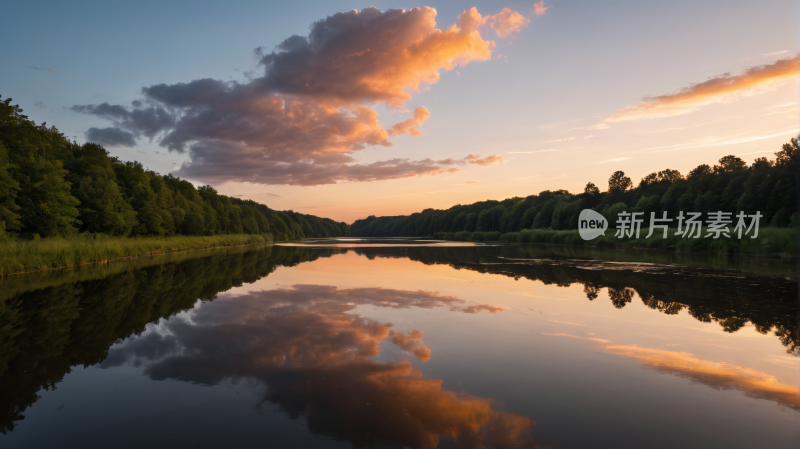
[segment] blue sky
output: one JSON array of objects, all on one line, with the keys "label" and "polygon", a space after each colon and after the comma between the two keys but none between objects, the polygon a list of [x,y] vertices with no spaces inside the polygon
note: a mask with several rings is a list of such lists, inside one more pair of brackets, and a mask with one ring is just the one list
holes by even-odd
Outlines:
[{"label": "blue sky", "polygon": [[[474,6],[484,17],[508,8],[530,19],[528,26],[503,39],[485,27],[479,30],[484,39],[496,42],[489,61],[472,61],[453,70],[439,69],[440,79],[396,109],[382,103],[372,104],[384,129],[411,117],[414,109],[423,105],[431,115],[419,128],[425,134],[390,136],[391,147],[369,145],[351,155],[357,165],[397,158],[459,159],[471,154],[502,156],[503,162],[484,166],[461,164],[456,171],[430,176],[412,176],[367,182],[341,179],[330,185],[272,185],[262,181],[215,183],[220,192],[251,198],[279,209],[292,209],[348,221],[371,214],[389,215],[476,201],[529,195],[545,189],[579,191],[588,180],[602,186],[614,170],[624,169],[635,181],[653,171],[671,168],[686,172],[700,163],[712,164],[723,155],[737,154],[748,162],[775,151],[797,131],[797,82],[793,81],[738,92],[685,113],[613,124],[609,129],[588,129],[610,114],[637,104],[645,97],[665,95],[727,73],[735,76],[750,68],[797,56],[797,3],[789,1],[619,2],[544,2],[550,7],[541,17],[531,13],[532,2],[373,2],[368,5],[341,1],[311,2],[27,2],[6,2],[0,9],[8,20],[0,32],[6,44],[0,64],[0,95],[20,104],[31,119],[57,126],[62,132],[83,142],[88,128],[112,126],[100,117],[74,112],[69,107],[104,103],[125,105],[142,98],[141,87],[204,79],[247,82],[244,71],[264,72],[252,50],[260,46],[269,51],[292,34],[307,35],[311,24],[338,12],[374,6],[381,10],[426,6],[435,7],[437,27],[442,30],[457,22],[460,13]],[[140,137],[134,148],[108,148],[123,160],[139,160],[152,169],[166,174],[190,159],[190,153],[169,152],[159,144],[160,134],[152,141]]]}]

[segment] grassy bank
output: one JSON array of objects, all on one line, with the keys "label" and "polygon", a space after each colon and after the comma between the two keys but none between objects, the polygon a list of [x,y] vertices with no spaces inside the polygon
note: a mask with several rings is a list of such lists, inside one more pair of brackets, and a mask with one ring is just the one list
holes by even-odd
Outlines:
[{"label": "grassy bank", "polygon": [[105,262],[121,258],[209,248],[272,242],[272,236],[268,234],[244,234],[201,236],[145,237],[112,237],[100,234],[84,234],[67,238],[51,238],[31,240],[20,239],[0,241],[0,275],[73,266],[84,264]]},{"label": "grassy bank", "polygon": [[[677,229],[670,229],[666,239],[662,238],[662,230],[657,230],[651,238],[645,239],[648,229],[642,229],[638,238],[614,238],[615,229],[606,230],[606,235],[589,241],[582,240],[577,230],[563,230],[559,231],[539,229],[501,234],[497,232],[477,232],[437,233],[434,237],[447,240],[485,242],[496,241],[514,243],[526,243],[589,246],[603,248],[622,247],[663,249],[689,253],[707,252],[712,253],[738,253],[764,255],[771,254],[797,254],[796,237],[797,230],[793,228],[784,228],[766,227],[759,230],[759,235],[755,240],[746,235],[740,240],[732,233],[730,239],[722,236],[718,239],[706,238],[683,238],[674,235]],[[705,227],[700,236],[707,234]]]}]

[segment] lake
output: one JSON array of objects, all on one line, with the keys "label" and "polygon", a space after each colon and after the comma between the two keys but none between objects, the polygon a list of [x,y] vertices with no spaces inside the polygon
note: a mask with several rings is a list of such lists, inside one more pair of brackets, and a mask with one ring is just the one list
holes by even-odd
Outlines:
[{"label": "lake", "polygon": [[409,448],[708,448],[800,448],[798,269],[795,261],[530,245],[497,245],[393,239],[310,239],[302,242],[196,251],[0,278],[0,448],[96,447],[245,448],[255,447],[330,448],[396,447]]}]

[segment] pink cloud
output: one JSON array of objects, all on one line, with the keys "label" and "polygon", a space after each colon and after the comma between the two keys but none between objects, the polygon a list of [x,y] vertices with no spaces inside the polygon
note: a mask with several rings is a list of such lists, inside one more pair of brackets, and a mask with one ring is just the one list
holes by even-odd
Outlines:
[{"label": "pink cloud", "polygon": [[537,2],[533,4],[532,10],[536,16],[541,16],[545,14],[547,10],[548,9],[552,7],[553,6],[545,6],[543,0]]},{"label": "pink cloud", "polygon": [[504,8],[501,12],[495,15],[489,15],[483,18],[483,24],[492,28],[499,38],[504,38],[512,34],[520,31],[530,23],[530,19],[524,16],[519,13],[508,8]]},{"label": "pink cloud", "polygon": [[412,136],[418,136],[424,133],[419,129],[419,125],[423,124],[431,114],[424,106],[420,106],[414,110],[414,117],[392,126],[387,132],[390,136],[408,133]]}]

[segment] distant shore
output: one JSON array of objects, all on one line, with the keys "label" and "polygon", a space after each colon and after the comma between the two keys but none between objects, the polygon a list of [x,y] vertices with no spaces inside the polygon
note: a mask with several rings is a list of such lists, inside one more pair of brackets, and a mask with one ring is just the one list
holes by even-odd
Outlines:
[{"label": "distant shore", "polygon": [[5,275],[91,264],[102,263],[121,259],[182,251],[266,243],[272,243],[272,234],[239,234],[204,236],[136,237],[113,237],[100,234],[83,234],[78,236],[63,238],[58,237],[32,240],[12,239],[0,242],[0,275]]},{"label": "distant shore", "polygon": [[753,239],[748,235],[739,239],[736,234],[730,233],[731,237],[722,236],[718,239],[704,238],[707,232],[706,228],[702,229],[701,238],[684,238],[675,235],[676,229],[669,229],[667,239],[662,238],[662,230],[656,230],[653,236],[646,238],[649,229],[640,229],[639,238],[632,237],[614,238],[615,229],[608,229],[605,235],[589,241],[581,239],[578,230],[559,230],[537,229],[506,233],[494,232],[441,232],[435,233],[433,238],[456,241],[491,242],[550,244],[607,248],[619,247],[626,248],[662,249],[688,253],[710,253],[714,254],[731,253],[799,257],[796,238],[798,230],[794,228],[765,227],[759,230],[758,238]]}]

